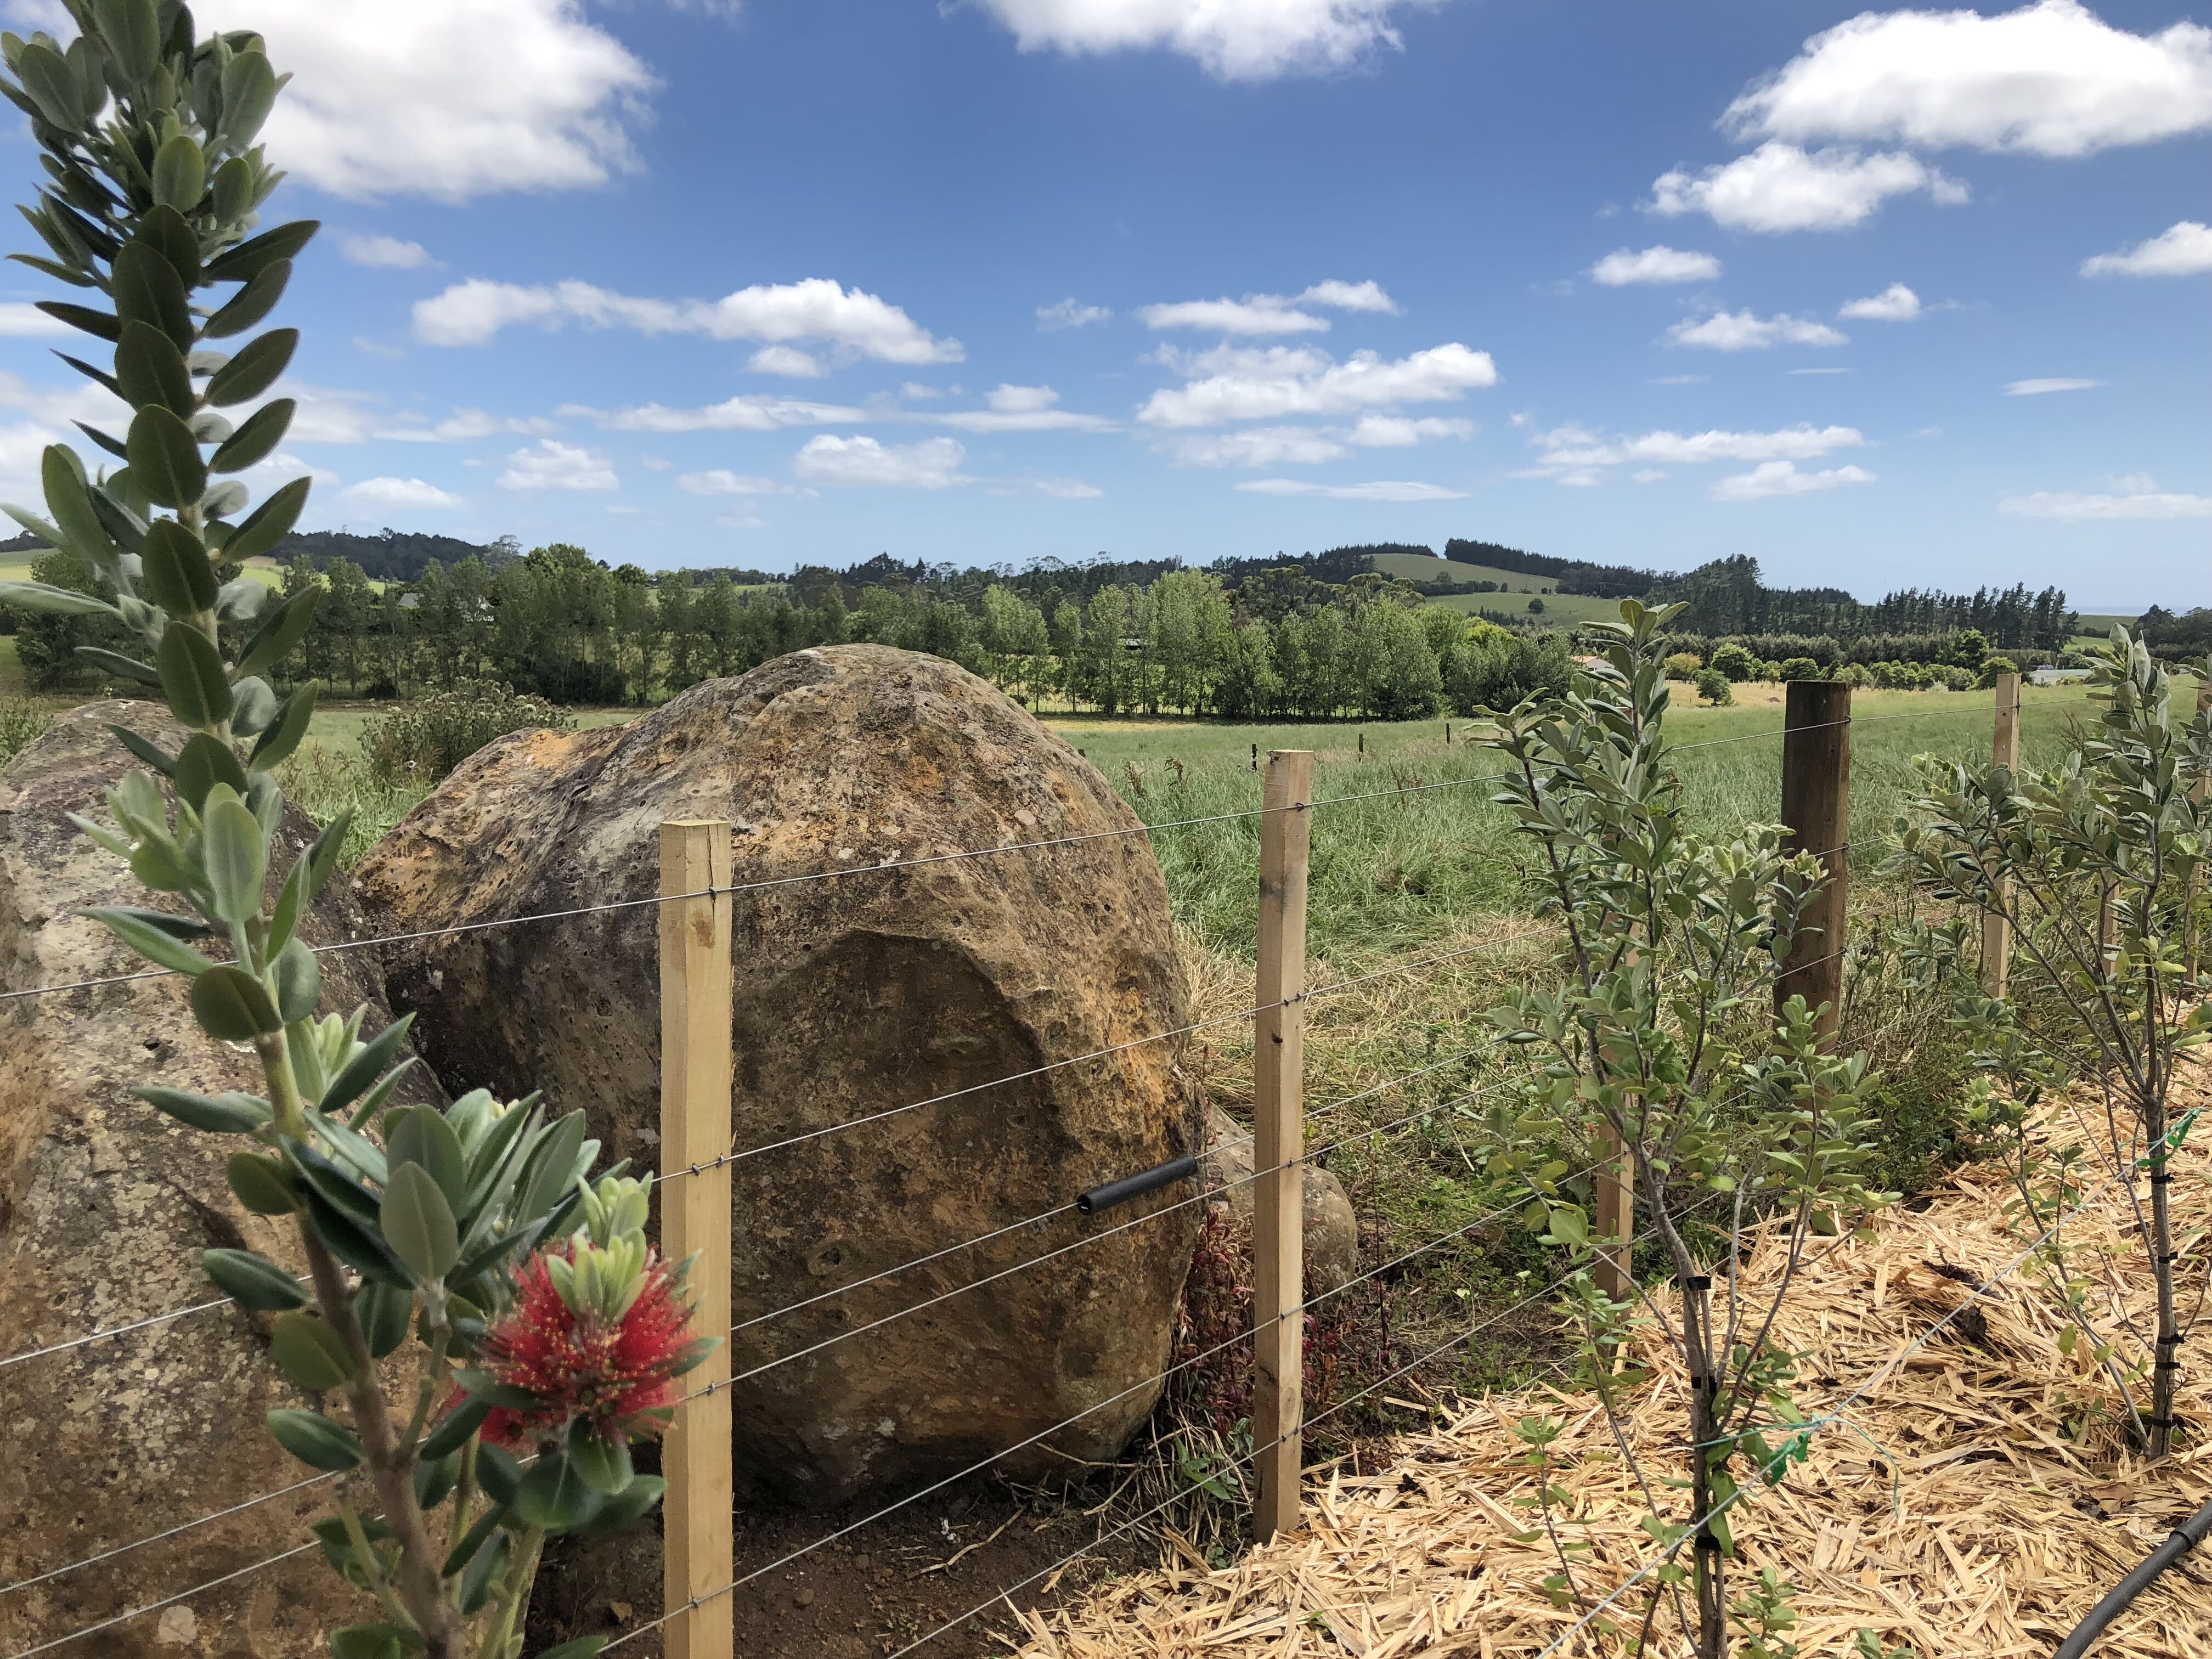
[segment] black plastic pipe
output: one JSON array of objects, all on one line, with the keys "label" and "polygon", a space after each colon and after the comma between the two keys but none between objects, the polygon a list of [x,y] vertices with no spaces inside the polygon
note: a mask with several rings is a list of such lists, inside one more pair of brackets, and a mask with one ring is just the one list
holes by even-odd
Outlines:
[{"label": "black plastic pipe", "polygon": [[1085,1215],[1095,1214],[1157,1189],[1196,1175],[1200,1168],[1196,1157],[1184,1156],[1146,1170],[1096,1188],[1079,1195],[1075,1201],[1078,1211]]},{"label": "black plastic pipe", "polygon": [[2163,1543],[2105,1596],[2057,1649],[2054,1659],[2081,1659],[2108,1626],[2162,1573],[2212,1534],[2212,1502],[2180,1523]]}]

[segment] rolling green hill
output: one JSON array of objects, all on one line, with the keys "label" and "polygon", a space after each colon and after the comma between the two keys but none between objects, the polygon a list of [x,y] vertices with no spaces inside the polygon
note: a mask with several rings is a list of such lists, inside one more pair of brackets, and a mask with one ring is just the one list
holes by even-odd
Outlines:
[{"label": "rolling green hill", "polygon": [[1372,556],[1374,568],[1386,576],[1419,581],[1432,581],[1446,579],[1462,582],[1488,581],[1500,583],[1507,593],[1551,594],[1557,586],[1554,580],[1482,566],[1424,557],[1417,554],[1385,553]]}]

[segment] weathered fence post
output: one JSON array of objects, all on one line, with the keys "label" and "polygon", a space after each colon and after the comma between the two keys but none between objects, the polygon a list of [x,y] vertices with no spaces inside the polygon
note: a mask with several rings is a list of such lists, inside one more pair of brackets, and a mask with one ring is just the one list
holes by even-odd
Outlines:
[{"label": "weathered fence post", "polygon": [[1851,687],[1844,682],[1795,680],[1787,685],[1781,802],[1785,849],[1823,854],[1826,869],[1823,884],[1807,903],[1785,966],[1774,984],[1774,1006],[1778,1012],[1792,995],[1801,995],[1818,1014],[1822,1039],[1832,1042],[1840,1030],[1848,910],[1850,727]]},{"label": "weathered fence post", "polygon": [[668,1659],[730,1659],[734,1645],[734,1601],[726,1591],[734,1580],[731,1393],[725,1386],[732,1372],[727,1336],[731,1322],[731,1132],[733,1003],[730,824],[723,822],[667,822],[660,825],[661,1170],[675,1178],[660,1186],[660,1249],[672,1261],[696,1254],[690,1277],[696,1293],[695,1330],[726,1340],[683,1383],[692,1397],[678,1407],[664,1444],[665,1650]]},{"label": "weathered fence post", "polygon": [[1603,1160],[1597,1171],[1595,1187],[1597,1236],[1619,1242],[1598,1248],[1594,1278],[1603,1295],[1616,1302],[1629,1301],[1634,1294],[1633,1260],[1634,1217],[1634,1164],[1620,1137],[1607,1123],[1598,1129],[1597,1142]]},{"label": "weathered fence post", "polygon": [[[2016,773],[2019,766],[2021,742],[2021,675],[2014,672],[1999,674],[1996,680],[1992,763]],[[1990,910],[1983,916],[1981,979],[1987,995],[2002,999],[2007,989],[2011,932],[2008,918],[2000,910]],[[1999,889],[2001,893],[2008,893],[2008,886]]]},{"label": "weathered fence post", "polygon": [[1314,755],[1310,751],[1272,751],[1264,775],[1261,842],[1255,1061],[1255,1210],[1254,1213],[1255,1385],[1252,1431],[1256,1451],[1255,1539],[1263,1541],[1297,1527],[1300,1512],[1304,1318],[1303,1224],[1303,1046],[1308,883]]}]

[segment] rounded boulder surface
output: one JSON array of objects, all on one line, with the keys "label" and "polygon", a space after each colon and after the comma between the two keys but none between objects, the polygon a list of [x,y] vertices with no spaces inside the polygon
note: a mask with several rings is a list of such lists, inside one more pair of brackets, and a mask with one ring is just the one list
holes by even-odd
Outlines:
[{"label": "rounded boulder surface", "polygon": [[[0,1584],[41,1579],[0,1599],[0,1648],[16,1653],[311,1544],[307,1524],[329,1512],[336,1483],[320,1482],[70,1572],[50,1572],[308,1480],[313,1473],[281,1450],[263,1425],[267,1410],[313,1404],[276,1370],[266,1355],[267,1318],[222,1300],[198,1261],[205,1248],[252,1248],[296,1273],[306,1269],[293,1229],[242,1210],[228,1189],[223,1163],[245,1140],[190,1129],[135,1099],[132,1088],[152,1084],[209,1093],[264,1091],[257,1061],[202,1035],[186,1006],[186,981],[173,975],[0,1000],[0,1358],[143,1321],[160,1322],[6,1366],[0,1380]],[[109,702],[75,710],[0,770],[0,993],[143,972],[148,965],[76,908],[108,902],[179,908],[140,887],[122,861],[89,841],[67,815],[109,821],[104,791],[136,763],[106,728],[113,720],[175,750],[185,735],[153,704]],[[374,1616],[374,1602],[339,1579],[312,1548],[173,1606],[115,1624],[82,1647],[112,1659],[204,1653],[289,1659],[325,1655],[328,1629]],[[325,955],[323,1012],[370,1004],[369,1031],[389,1022],[380,978],[367,952]],[[333,880],[301,927],[311,945],[360,937],[359,909]],[[296,808],[287,810],[270,891],[317,831]],[[435,1082],[416,1066],[396,1097],[439,1100]],[[180,1319],[158,1316],[214,1303]]]},{"label": "rounded boulder surface", "polygon": [[[1142,1041],[1188,1024],[1188,999],[1158,865],[1133,813],[1086,761],[983,681],[940,659],[871,645],[796,652],[737,679],[708,682],[624,726],[504,738],[461,767],[370,854],[358,884],[398,933],[647,898],[658,890],[658,824],[691,818],[732,822],[735,967],[732,1338],[738,1480],[807,1504],[937,1479],[1073,1419],[995,1467],[1028,1477],[1115,1453],[1152,1406],[1198,1218],[1192,1205],[1117,1232],[1108,1228],[1183,1197],[1170,1191],[1097,1224],[1066,1212],[902,1273],[904,1264],[1069,1204],[1077,1193],[1194,1148],[1199,1110],[1174,1041]],[[614,1155],[657,1164],[660,1032],[656,906],[433,936],[400,947],[386,969],[433,1060],[498,1086],[544,1087],[556,1110],[583,1108]],[[1073,843],[972,859],[949,854],[1079,836]],[[907,1307],[1012,1268],[1015,1273],[908,1314]],[[1096,1245],[1020,1265],[1092,1235]]]}]

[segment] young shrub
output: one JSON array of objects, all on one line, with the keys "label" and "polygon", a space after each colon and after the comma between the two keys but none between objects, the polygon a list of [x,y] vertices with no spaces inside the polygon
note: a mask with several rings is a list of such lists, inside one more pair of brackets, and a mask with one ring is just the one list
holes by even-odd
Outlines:
[{"label": "young shrub", "polygon": [[1708,669],[1699,672],[1695,678],[1696,690],[1700,700],[1715,707],[1726,706],[1733,702],[1732,685],[1727,677],[1717,669]]},{"label": "young shrub", "polygon": [[[2004,1083],[2022,1111],[2066,1079],[2085,1080],[2103,1097],[2106,1111],[2086,1115],[2099,1164],[2130,1192],[2137,1237],[2157,1288],[2157,1329],[2146,1442],[2154,1457],[2171,1449],[2183,1322],[2177,1312],[2169,1156],[2195,1115],[2174,1121],[2169,1106],[2177,1058],[2212,1036],[2212,1005],[2204,1000],[2200,938],[2212,774],[2212,714],[2177,708],[2172,678],[2141,643],[2119,627],[2097,656],[2088,684],[2103,709],[2097,724],[2059,769],[2035,776],[2000,766],[1957,765],[1940,774],[1903,829],[1899,868],[1935,899],[2003,915],[2012,925],[2005,997],[1967,990],[1955,1002],[1982,1068]],[[2023,1171],[2019,1183],[2029,1220],[2039,1232],[2058,1218]],[[2088,1178],[2060,1172],[2061,1193]],[[1929,949],[1944,942],[1931,928]]]},{"label": "young shrub", "polygon": [[462,678],[428,697],[368,723],[360,743],[373,781],[389,787],[409,782],[435,785],[480,749],[501,736],[532,729],[569,730],[574,722],[544,698],[520,693],[501,681]]},{"label": "young shrub", "polygon": [[39,738],[52,726],[55,718],[52,711],[33,699],[12,697],[0,700],[0,765],[4,763]]},{"label": "young shrub", "polygon": [[2019,664],[2010,657],[1994,655],[1983,659],[1977,672],[1976,685],[1980,689],[1994,688],[2000,675],[2021,672]]},{"label": "young shrub", "polygon": [[1753,678],[1760,665],[1750,651],[1740,642],[1728,641],[1717,646],[1712,652],[1708,666],[1720,672],[1732,684],[1739,684]]},{"label": "young shrub", "polygon": [[[294,526],[310,484],[295,478],[251,511],[242,474],[276,450],[295,412],[289,398],[255,404],[288,366],[296,331],[252,332],[281,299],[313,222],[258,229],[257,213],[278,181],[254,140],[282,85],[255,33],[198,33],[189,10],[166,0],[65,0],[77,39],[0,35],[0,92],[26,113],[52,185],[26,214],[53,257],[15,256],[103,305],[41,301],[47,314],[111,348],[112,370],[69,362],[116,391],[131,411],[124,434],[84,430],[125,467],[94,472],[65,445],[43,451],[44,515],[9,506],[17,522],[93,572],[95,593],[52,583],[0,583],[0,604],[112,625],[121,649],[88,647],[95,666],[157,691],[188,737],[173,754],[145,732],[115,733],[145,765],[107,793],[112,824],[76,822],[171,904],[88,912],[150,963],[188,979],[190,1007],[206,1036],[256,1055],[264,1092],[210,1097],[158,1086],[135,1091],[144,1103],[199,1131],[237,1138],[227,1178],[238,1203],[297,1227],[307,1279],[247,1250],[209,1249],[201,1265],[222,1292],[273,1318],[270,1362],[319,1404],[269,1413],[271,1436],[310,1468],[341,1475],[334,1515],[313,1528],[329,1563],[374,1601],[371,1619],[331,1633],[337,1659],[515,1659],[542,1541],[551,1534],[626,1527],[659,1500],[662,1481],[635,1474],[629,1446],[667,1421],[674,1379],[711,1346],[690,1340],[682,1271],[657,1261],[643,1239],[647,1183],[588,1174],[599,1152],[578,1112],[552,1121],[533,1097],[504,1103],[477,1090],[448,1109],[389,1105],[409,1019],[365,1033],[366,1006],[320,1018],[320,958],[299,934],[303,916],[335,872],[349,826],[343,812],[295,859],[280,836],[285,804],[274,770],[301,745],[316,704],[312,683],[280,699],[271,684],[314,618],[319,585],[279,602],[240,568]],[[576,1659],[603,1644],[590,1638],[557,1650]]]},{"label": "young shrub", "polygon": [[1779,665],[1778,678],[1784,682],[1806,681],[1821,679],[1826,678],[1819,664],[1810,657],[1798,656],[1788,659]]},{"label": "young shrub", "polygon": [[[1684,1435],[1687,1514],[1654,1513],[1646,1528],[1670,1549],[1694,1534],[1692,1565],[1661,1568],[1652,1616],[1693,1577],[1696,1630],[1682,1633],[1706,1659],[1722,1653],[1729,1624],[1725,1568],[1735,1552],[1729,1514],[1742,1480],[1778,1481],[1794,1449],[1790,1358],[1767,1336],[1792,1280],[1757,1298],[1734,1273],[1748,1228],[1763,1225],[1785,1238],[1793,1261],[1808,1237],[1886,1200],[1863,1187],[1865,1060],[1824,1051],[1814,1011],[1796,996],[1776,1011],[1770,985],[1823,870],[1818,856],[1783,852],[1779,826],[1753,825],[1731,842],[1706,842],[1685,825],[1680,782],[1665,757],[1662,728],[1670,700],[1656,641],[1674,614],[1626,601],[1620,623],[1598,628],[1604,652],[1562,704],[1516,708],[1492,742],[1514,769],[1499,797],[1531,843],[1547,909],[1565,927],[1565,988],[1519,989],[1491,1018],[1503,1040],[1523,1047],[1533,1061],[1518,1100],[1500,1115],[1490,1178],[1527,1199],[1525,1224],[1583,1265],[1568,1297],[1585,1342],[1584,1376],[1616,1417],[1637,1377],[1615,1370],[1622,1341],[1639,1324],[1655,1328],[1693,1380]],[[1612,1301],[1597,1289],[1589,1265],[1626,1241],[1600,1235],[1566,1174],[1618,1156],[1632,1169],[1636,1196],[1679,1294]],[[1641,1491],[1657,1492],[1660,1480],[1631,1464]]]},{"label": "young shrub", "polygon": [[1703,659],[1695,653],[1681,652],[1668,655],[1665,660],[1666,677],[1670,680],[1687,683],[1695,681],[1704,665]]}]

